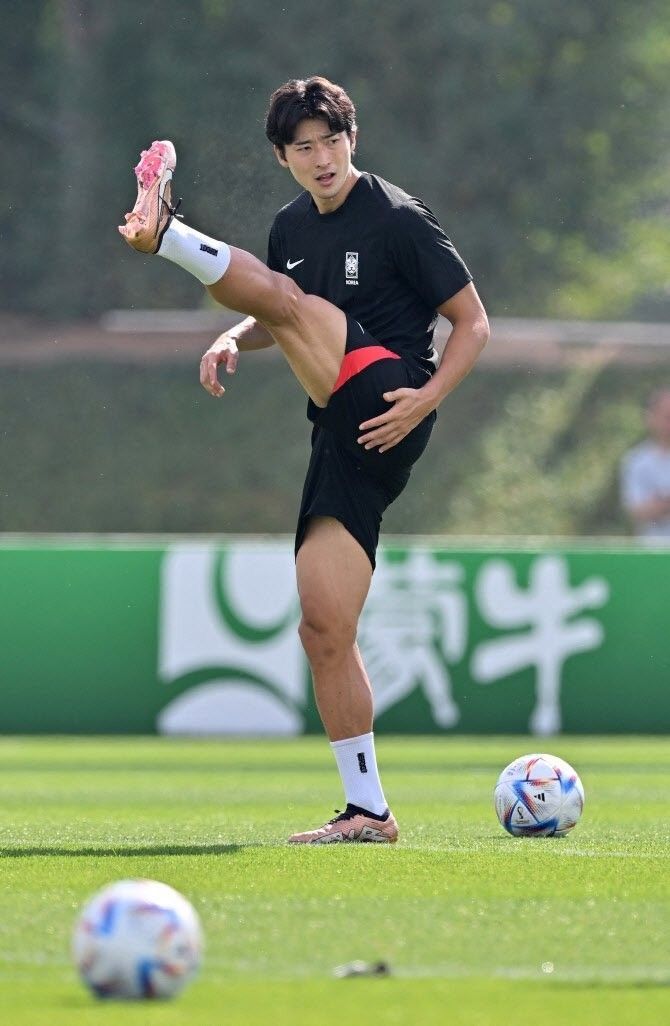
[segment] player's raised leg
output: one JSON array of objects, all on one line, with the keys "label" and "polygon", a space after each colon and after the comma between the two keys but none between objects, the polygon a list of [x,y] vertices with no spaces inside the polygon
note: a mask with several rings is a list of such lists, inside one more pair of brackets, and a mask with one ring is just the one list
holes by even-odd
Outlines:
[{"label": "player's raised leg", "polygon": [[252,316],[268,329],[282,349],[295,375],[316,404],[324,407],[331,394],[341,366],[346,340],[346,317],[338,308],[319,297],[307,295],[287,276],[273,271],[249,253],[203,234],[178,221],[171,197],[172,176],[176,166],[176,154],[171,141],[154,141],[141,156],[135,170],[138,186],[137,201],[119,231],[130,246],[139,252],[156,254],[177,264],[200,280],[216,301],[229,308]]}]

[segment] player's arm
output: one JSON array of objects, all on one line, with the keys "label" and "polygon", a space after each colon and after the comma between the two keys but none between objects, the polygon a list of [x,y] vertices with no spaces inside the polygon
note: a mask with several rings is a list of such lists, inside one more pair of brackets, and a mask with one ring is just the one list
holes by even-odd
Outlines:
[{"label": "player's arm", "polygon": [[489,338],[490,330],[486,313],[474,286],[471,282],[439,307],[437,311],[451,323],[452,329],[446,343],[440,364],[434,375],[420,391],[434,402],[434,408],[460,383],[473,367]]},{"label": "player's arm", "polygon": [[225,390],[218,380],[218,367],[223,363],[227,374],[233,374],[236,369],[239,351],[250,351],[266,348],[274,344],[274,339],[267,329],[252,317],[248,317],[220,335],[205,352],[200,362],[200,383],[211,396],[218,397],[223,395]]},{"label": "player's arm", "polygon": [[383,452],[397,444],[431,412],[435,409],[471,370],[489,338],[489,326],[486,313],[473,284],[469,283],[437,308],[439,312],[451,322],[452,328],[439,366],[432,378],[419,389],[402,388],[384,394],[383,398],[392,405],[387,412],[360,425],[361,433],[357,440],[367,448],[379,447],[379,451]]}]

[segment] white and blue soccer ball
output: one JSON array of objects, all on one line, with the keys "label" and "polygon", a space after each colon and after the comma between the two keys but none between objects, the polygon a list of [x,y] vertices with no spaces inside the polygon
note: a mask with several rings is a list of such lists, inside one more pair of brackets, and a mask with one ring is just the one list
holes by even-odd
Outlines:
[{"label": "white and blue soccer ball", "polygon": [[513,836],[564,836],[576,825],[582,814],[584,803],[584,790],[578,774],[567,762],[553,755],[533,753],[519,757],[509,764],[499,776],[494,792],[495,809],[501,825]]},{"label": "white and blue soccer ball", "polygon": [[184,896],[164,883],[142,879],[118,881],[106,887],[91,898],[81,912],[75,925],[72,948],[75,964],[82,980],[96,996],[103,998],[130,999],[170,998],[178,994],[197,971],[201,962],[203,942],[201,926],[195,910]]}]

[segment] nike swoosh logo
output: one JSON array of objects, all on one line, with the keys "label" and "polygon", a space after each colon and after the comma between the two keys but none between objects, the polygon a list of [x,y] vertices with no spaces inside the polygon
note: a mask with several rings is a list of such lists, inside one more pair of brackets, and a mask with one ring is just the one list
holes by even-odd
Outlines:
[{"label": "nike swoosh logo", "polygon": [[301,258],[300,260],[292,261],[288,259],[286,266],[289,271],[294,268],[303,262],[305,258]]},{"label": "nike swoosh logo", "polygon": [[167,186],[172,179],[172,171],[168,169],[164,174],[163,180],[159,188],[158,197],[158,202],[159,218],[162,211],[162,205],[164,201],[164,197]]}]

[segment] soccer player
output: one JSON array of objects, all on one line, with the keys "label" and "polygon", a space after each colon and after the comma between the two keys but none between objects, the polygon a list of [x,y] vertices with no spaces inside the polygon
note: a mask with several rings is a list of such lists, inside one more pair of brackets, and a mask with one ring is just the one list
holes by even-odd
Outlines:
[{"label": "soccer player", "polygon": [[[240,352],[278,344],[308,396],[308,416],[312,424],[312,447],[296,532],[296,573],[302,616],[298,632],[311,668],[317,705],[339,769],[346,800],[346,809],[321,827],[292,835],[292,843],[396,842],[399,829],[383,792],[375,756],[372,689],[356,642],[358,621],[370,586],[382,514],[402,491],[430,436],[439,404],[472,368],[488,338],[488,321],[468,270],[428,207],[393,185],[352,165],[357,130],[354,104],[342,88],[321,77],[288,81],[272,94],[265,128],[280,166],[289,170],[304,191],[278,213],[271,228],[267,266],[246,252],[197,231],[176,219],[170,191],[176,156],[171,142],[154,142],[135,168],[138,184],[137,202],[119,231],[134,249],[166,258],[198,277],[218,303],[248,316],[219,337],[202,357],[199,380],[212,397],[224,395],[217,368],[234,373]],[[442,359],[438,360],[432,341],[438,313],[453,325]]]},{"label": "soccer player", "polygon": [[632,520],[636,537],[652,542],[670,540],[670,386],[656,388],[649,398],[646,412],[647,438],[626,453],[622,461],[620,476],[622,504]]}]

